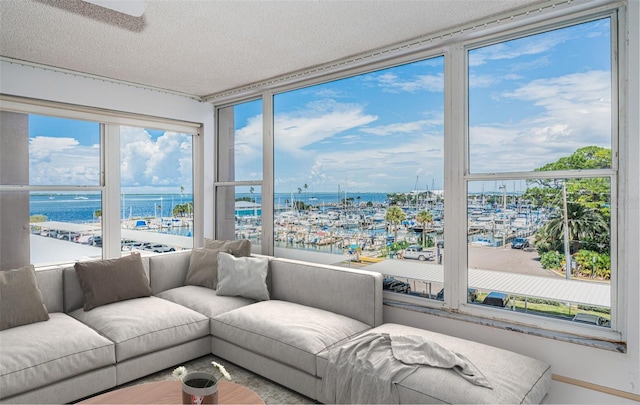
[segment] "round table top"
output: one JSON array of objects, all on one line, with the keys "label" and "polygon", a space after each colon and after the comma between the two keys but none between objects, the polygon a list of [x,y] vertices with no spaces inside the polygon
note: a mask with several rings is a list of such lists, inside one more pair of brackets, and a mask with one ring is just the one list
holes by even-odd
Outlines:
[{"label": "round table top", "polygon": [[[93,397],[81,402],[81,404],[182,404],[182,395],[181,382],[176,380],[164,380],[166,381],[151,382],[127,387],[115,390]],[[248,388],[237,384],[226,381],[219,381],[218,396],[218,404],[265,404],[263,400],[254,392]]]}]

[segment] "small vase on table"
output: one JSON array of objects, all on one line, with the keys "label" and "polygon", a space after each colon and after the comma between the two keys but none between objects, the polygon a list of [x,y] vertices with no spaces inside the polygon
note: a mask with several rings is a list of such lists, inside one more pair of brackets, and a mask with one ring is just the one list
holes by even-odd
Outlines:
[{"label": "small vase on table", "polygon": [[218,382],[210,373],[202,372],[194,372],[186,375],[182,380],[182,404],[218,404]]}]

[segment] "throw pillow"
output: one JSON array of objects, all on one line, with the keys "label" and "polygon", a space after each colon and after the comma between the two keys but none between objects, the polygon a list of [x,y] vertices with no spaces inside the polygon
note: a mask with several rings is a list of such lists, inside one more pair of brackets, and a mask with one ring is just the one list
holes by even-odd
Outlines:
[{"label": "throw pillow", "polygon": [[48,320],[49,318],[48,310],[44,304],[42,294],[38,286],[35,271],[33,264],[16,269],[0,271],[0,330],[4,330],[17,326]]},{"label": "throw pillow", "polygon": [[205,243],[204,247],[210,249],[228,249],[230,253],[234,256],[239,257],[246,257],[251,255],[251,241],[247,239],[241,240],[214,240],[205,238]]},{"label": "throw pillow", "polygon": [[268,270],[268,257],[241,257],[237,258],[232,255],[221,252],[218,256],[218,284],[216,292],[217,295],[238,296],[254,299],[258,301],[269,300],[269,293],[266,282]]},{"label": "throw pillow", "polygon": [[216,289],[218,280],[218,253],[221,252],[229,253],[229,249],[218,249],[196,248],[191,250],[190,262],[185,281],[185,285],[193,285],[206,287],[212,289]]},{"label": "throw pillow", "polygon": [[145,273],[140,253],[133,253],[121,258],[96,261],[74,263],[75,270],[85,297],[84,310],[88,311],[99,306],[119,301],[141,297],[147,297],[151,295],[149,280]]}]

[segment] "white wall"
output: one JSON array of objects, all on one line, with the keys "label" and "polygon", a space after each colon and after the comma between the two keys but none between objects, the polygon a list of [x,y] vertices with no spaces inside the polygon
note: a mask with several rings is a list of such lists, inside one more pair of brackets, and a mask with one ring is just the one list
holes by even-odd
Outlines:
[{"label": "white wall", "polygon": [[[511,331],[385,306],[384,321],[405,324],[480,342],[518,352],[550,363],[554,374],[622,391],[640,396],[640,223],[638,213],[640,209],[640,158],[640,100],[640,51],[640,0],[631,0],[628,5],[629,57],[626,64],[628,72],[628,115],[625,123],[628,128],[629,142],[625,146],[631,158],[628,163],[629,175],[625,186],[632,191],[625,202],[633,214],[620,226],[623,230],[623,240],[619,241],[623,257],[620,263],[627,269],[625,282],[620,285],[627,297],[625,318],[627,349],[625,354]],[[605,394],[554,381],[545,403],[624,403],[633,401]]]},{"label": "white wall", "polygon": [[213,152],[214,148],[213,107],[210,103],[204,103],[182,96],[115,83],[71,74],[63,73],[0,61],[0,93],[4,94],[99,108],[165,118],[194,122],[203,124],[203,145],[205,153],[204,163],[204,235],[210,238],[213,234]]}]

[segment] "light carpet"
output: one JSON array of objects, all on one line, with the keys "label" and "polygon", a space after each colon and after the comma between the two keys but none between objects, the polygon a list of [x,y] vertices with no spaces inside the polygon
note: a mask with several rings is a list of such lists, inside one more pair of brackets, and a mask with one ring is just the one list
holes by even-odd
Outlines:
[{"label": "light carpet", "polygon": [[[317,402],[280,385],[229,362],[212,355],[208,355],[197,359],[177,365],[176,367],[181,365],[186,367],[188,372],[199,371],[209,372],[213,371],[212,361],[215,361],[223,365],[230,374],[232,378],[231,382],[244,386],[250,389],[263,399],[266,404],[316,404]],[[123,385],[117,388],[157,381],[173,379],[172,374],[174,367],[150,375]]]}]

